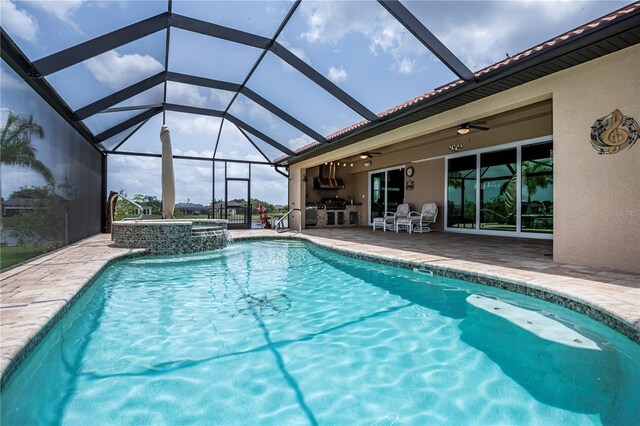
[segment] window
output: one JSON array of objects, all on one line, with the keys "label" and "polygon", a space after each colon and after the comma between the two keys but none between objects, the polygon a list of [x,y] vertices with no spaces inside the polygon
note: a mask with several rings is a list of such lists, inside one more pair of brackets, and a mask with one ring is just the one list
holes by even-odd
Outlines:
[{"label": "window", "polygon": [[447,159],[446,216],[446,229],[498,235],[513,235],[540,238],[550,237],[553,232],[553,181],[552,142],[546,138],[502,145],[463,155],[453,155]]},{"label": "window", "polygon": [[553,174],[552,143],[548,142],[522,147],[522,199],[521,203],[522,219],[522,232],[553,233]]}]

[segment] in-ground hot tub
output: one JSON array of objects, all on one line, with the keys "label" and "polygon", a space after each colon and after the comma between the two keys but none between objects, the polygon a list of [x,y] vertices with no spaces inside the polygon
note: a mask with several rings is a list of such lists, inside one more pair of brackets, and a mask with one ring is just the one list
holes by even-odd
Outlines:
[{"label": "in-ground hot tub", "polygon": [[203,252],[223,248],[231,241],[231,237],[227,229],[229,221],[218,219],[191,219],[187,220],[175,219],[173,220],[153,220],[117,221],[112,223],[112,236],[115,246],[126,248],[144,248],[153,254],[177,254]]}]

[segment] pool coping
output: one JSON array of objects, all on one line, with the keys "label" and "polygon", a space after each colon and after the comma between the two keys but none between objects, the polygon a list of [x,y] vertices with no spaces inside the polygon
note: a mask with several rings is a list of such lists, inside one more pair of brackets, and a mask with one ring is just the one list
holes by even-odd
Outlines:
[{"label": "pool coping", "polygon": [[[586,315],[602,323],[640,345],[640,312],[624,313],[620,306],[603,296],[599,298],[579,293],[580,286],[573,285],[572,281],[579,283],[582,279],[530,272],[531,280],[510,277],[507,271],[501,271],[501,267],[494,267],[495,273],[486,273],[470,270],[471,265],[464,267],[447,264],[448,260],[440,256],[423,255],[424,259],[418,260],[401,259],[408,253],[395,249],[386,249],[391,255],[377,253],[369,247],[360,245],[357,250],[331,244],[332,239],[302,234],[280,234],[274,233],[233,235],[233,241],[271,240],[284,239],[305,241],[332,252],[361,260],[409,269],[418,269],[441,276],[469,281],[480,284],[507,290],[541,299]],[[52,315],[39,318],[44,319],[35,332],[28,335],[20,336],[19,349],[15,350],[16,345],[11,346],[13,353],[6,353],[4,344],[1,348],[3,362],[0,366],[0,391],[6,385],[22,363],[62,317],[91,286],[100,274],[115,263],[131,258],[152,255],[145,249],[124,249],[113,247],[110,241],[96,241],[97,245],[103,245],[104,252],[97,263],[93,258],[86,263],[93,267],[88,272],[89,276],[77,284],[76,289],[65,302],[60,304]],[[49,256],[44,256],[17,268],[2,273],[10,272],[20,269],[28,270],[29,264],[39,265],[46,264]],[[560,279],[564,285],[560,288],[553,287],[554,277]],[[81,241],[66,248],[81,247]],[[97,235],[83,241],[97,239]],[[5,328],[4,321],[0,321],[0,325]],[[53,253],[63,252],[64,248]],[[6,307],[1,300],[0,306]],[[22,273],[18,270],[14,275]],[[61,265],[55,262],[51,265]]]}]

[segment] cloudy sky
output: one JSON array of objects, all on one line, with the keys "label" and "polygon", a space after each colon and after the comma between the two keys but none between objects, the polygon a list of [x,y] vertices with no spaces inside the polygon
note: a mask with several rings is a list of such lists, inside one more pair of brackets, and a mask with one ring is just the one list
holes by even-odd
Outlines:
[{"label": "cloudy sky", "polygon": [[[457,78],[419,43],[374,0],[355,1],[303,1],[277,41],[372,111],[377,113]],[[628,4],[624,1],[529,1],[402,1],[405,6],[472,70],[478,70]],[[167,10],[167,1],[1,0],[1,25],[32,61]],[[165,69],[165,31],[161,31],[48,76],[48,80],[74,110]],[[269,52],[246,85],[320,134],[327,135],[363,119],[359,115],[322,90],[304,76]],[[241,84],[262,51],[172,27],[168,70]],[[271,38],[293,3],[289,1],[173,1],[174,12]],[[174,153],[212,158],[221,119],[167,112],[166,123],[171,128]],[[159,162],[155,159],[114,156],[109,157],[109,188],[159,196]],[[293,150],[311,142],[311,138],[273,115],[241,94],[230,107],[228,112]],[[176,162],[178,201],[209,202],[212,196],[211,162]],[[233,93],[170,82],[167,91],[167,102],[221,110],[227,109]],[[225,121],[215,158],[264,160],[263,156],[235,126]],[[286,179],[266,167],[254,167],[252,195],[276,203],[286,203]],[[160,153],[159,130],[163,117],[155,116],[120,148],[124,151]],[[95,135],[141,112],[141,110],[98,114],[84,121]],[[19,81],[2,65],[2,110],[16,109]],[[117,106],[138,106],[162,103],[163,86],[157,86]],[[270,160],[283,154],[254,136],[249,136]],[[104,142],[107,149],[113,149],[130,131]],[[222,183],[216,184],[216,198],[222,197]],[[225,175],[223,171],[216,170],[216,177]]]}]

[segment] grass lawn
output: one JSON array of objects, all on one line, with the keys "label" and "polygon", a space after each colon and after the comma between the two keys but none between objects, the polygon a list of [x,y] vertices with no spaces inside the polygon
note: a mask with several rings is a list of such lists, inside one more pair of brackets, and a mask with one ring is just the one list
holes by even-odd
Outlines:
[{"label": "grass lawn", "polygon": [[4,246],[0,247],[0,269],[3,269],[44,253],[50,251],[56,247],[49,243],[44,243],[42,244],[21,245],[15,246]]}]

